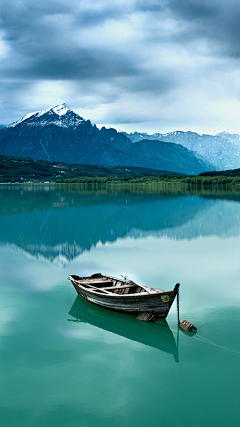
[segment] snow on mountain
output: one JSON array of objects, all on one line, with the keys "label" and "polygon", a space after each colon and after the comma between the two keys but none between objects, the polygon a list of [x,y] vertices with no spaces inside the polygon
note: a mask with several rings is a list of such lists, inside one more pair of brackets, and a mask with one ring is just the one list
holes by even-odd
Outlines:
[{"label": "snow on mountain", "polygon": [[64,115],[65,114],[69,111],[71,110],[66,106],[65,102],[64,104],[62,104],[52,108],[53,111],[60,116]]},{"label": "snow on mountain", "polygon": [[86,120],[68,108],[65,103],[42,111],[33,112],[28,114],[18,121],[0,130],[0,154],[46,160],[93,165],[112,166],[131,166],[144,167],[189,174],[197,174],[215,169],[206,159],[179,145],[160,141],[154,141],[150,144],[146,137],[142,138],[140,142],[135,144],[123,133],[112,128],[93,125],[90,120]]},{"label": "snow on mountain", "polygon": [[[7,128],[13,128],[22,124],[30,126],[43,126],[53,124],[57,126],[64,127],[75,127],[86,121],[77,114],[72,111],[65,103],[58,105],[45,110],[29,113],[19,120],[7,126]],[[43,119],[39,120],[40,116]]]},{"label": "snow on mountain", "polygon": [[218,136],[227,140],[238,145],[240,145],[240,135],[235,133],[233,134],[232,134],[228,132],[224,131],[224,132],[219,133],[215,136]]},{"label": "snow on mountain", "polygon": [[187,131],[188,132],[179,131],[175,131],[164,134],[157,133],[153,134],[141,133],[136,132],[132,133],[124,133],[132,142],[136,143],[142,140],[143,137],[146,140],[155,140],[178,144],[183,146],[208,160],[217,170],[222,170],[240,168],[240,137],[236,134],[231,134],[224,132],[215,136],[204,134],[201,135],[195,132]]},{"label": "snow on mountain", "polygon": [[113,130],[118,133],[124,133],[124,131],[122,130],[116,129],[111,126],[107,125],[97,124],[95,124],[96,128],[100,130],[103,129]]},{"label": "snow on mountain", "polygon": [[29,113],[17,121],[10,124],[11,125],[6,126],[6,128],[16,127],[19,124],[23,122],[32,116],[38,113],[39,112],[31,112],[33,113]]},{"label": "snow on mountain", "polygon": [[112,129],[112,127],[100,124],[96,124],[96,127],[100,130],[103,128],[108,129]]}]

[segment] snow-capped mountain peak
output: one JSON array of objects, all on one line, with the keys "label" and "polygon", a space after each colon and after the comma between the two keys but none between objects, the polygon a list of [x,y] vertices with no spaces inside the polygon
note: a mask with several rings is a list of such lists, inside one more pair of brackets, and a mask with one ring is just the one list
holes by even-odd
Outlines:
[{"label": "snow-capped mountain peak", "polygon": [[7,128],[12,128],[17,126],[23,124],[30,126],[43,126],[53,124],[57,126],[64,127],[75,127],[86,121],[76,113],[71,110],[65,103],[46,109],[45,110],[29,113],[23,117],[19,120],[7,126]]},{"label": "snow-capped mountain peak", "polygon": [[28,119],[34,115],[35,115],[40,112],[32,112],[30,113],[29,113],[17,121],[10,124],[11,125],[6,126],[6,128],[16,127],[19,124],[23,122]]},{"label": "snow-capped mountain peak", "polygon": [[40,117],[45,114],[48,113],[54,113],[58,115],[58,116],[62,116],[66,114],[67,112],[71,111],[68,106],[64,103],[63,104],[57,105],[53,107],[51,107],[45,110],[39,111],[34,113],[30,113],[30,115],[25,116],[23,119],[29,118],[27,116],[31,117],[32,115],[36,115],[36,117]]},{"label": "snow-capped mountain peak", "polygon": [[66,115],[65,114],[69,111],[71,111],[68,106],[64,103],[59,105],[58,105],[52,108],[52,111],[60,116]]}]

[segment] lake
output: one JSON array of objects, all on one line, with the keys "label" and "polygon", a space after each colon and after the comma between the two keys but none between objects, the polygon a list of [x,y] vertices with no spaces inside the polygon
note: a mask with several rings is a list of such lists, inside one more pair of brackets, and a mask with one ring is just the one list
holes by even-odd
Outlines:
[{"label": "lake", "polygon": [[[173,186],[109,185],[1,185],[0,193],[0,427],[76,427],[129,427],[136,426],[201,427],[234,427],[239,425],[240,357],[240,193],[232,189],[216,188],[212,190]],[[180,318],[188,320],[198,327],[197,335],[191,337],[178,330],[175,301],[165,324],[150,324],[138,321],[134,317],[111,312],[94,306],[80,299],[67,276],[71,274],[86,276],[98,272],[119,277],[123,274],[140,283],[169,291],[180,281]]]}]

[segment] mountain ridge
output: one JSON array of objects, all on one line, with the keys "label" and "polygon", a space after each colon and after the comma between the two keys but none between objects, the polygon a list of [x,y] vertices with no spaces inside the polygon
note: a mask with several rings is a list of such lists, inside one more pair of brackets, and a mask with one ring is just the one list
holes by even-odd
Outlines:
[{"label": "mountain ridge", "polygon": [[240,145],[240,135],[235,133],[231,133],[224,131],[222,132],[217,134],[216,136],[218,136],[222,138],[226,139],[231,142],[236,143],[234,144]]},{"label": "mountain ridge", "polygon": [[21,119],[0,130],[0,154],[44,160],[94,165],[111,166],[130,166],[150,168],[187,174],[196,174],[214,169],[211,163],[202,157],[179,144],[156,141],[150,145],[147,139],[135,144],[123,133],[111,128],[102,127],[100,129],[89,120],[84,119],[68,108],[65,103],[48,109],[28,114]]},{"label": "mountain ridge", "polygon": [[[52,124],[62,127],[76,126],[82,122],[88,122],[81,117],[76,113],[75,113],[64,103],[53,107],[51,107],[45,110],[29,113],[21,118],[21,119],[6,126],[6,128],[13,128],[23,123],[29,126],[42,126]],[[60,120],[58,119],[64,115],[67,119],[67,121]],[[38,120],[41,116],[42,120]],[[56,119],[57,115],[58,117],[57,121]],[[44,121],[44,116],[46,117]],[[47,120],[46,119],[48,115]]]},{"label": "mountain ridge", "polygon": [[[128,133],[124,132],[125,135],[133,141],[131,142],[137,143],[142,140],[156,140],[179,144],[205,158],[218,170],[232,169],[240,167],[240,135],[223,132],[221,134],[213,135],[203,134],[201,135],[195,132],[187,131],[188,132],[180,131],[175,131],[164,134],[156,133],[150,135],[146,133],[135,132],[133,133]],[[239,136],[239,145],[237,142]]]}]

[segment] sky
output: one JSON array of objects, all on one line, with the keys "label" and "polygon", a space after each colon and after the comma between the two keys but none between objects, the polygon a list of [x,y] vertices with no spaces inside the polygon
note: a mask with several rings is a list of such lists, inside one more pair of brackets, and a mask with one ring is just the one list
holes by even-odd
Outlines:
[{"label": "sky", "polygon": [[83,117],[97,124],[109,125],[124,131],[168,132],[180,130],[214,134],[223,131],[240,133],[240,2],[235,0],[69,0],[0,0],[0,124],[8,124],[31,112],[45,109],[64,102]]}]

